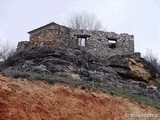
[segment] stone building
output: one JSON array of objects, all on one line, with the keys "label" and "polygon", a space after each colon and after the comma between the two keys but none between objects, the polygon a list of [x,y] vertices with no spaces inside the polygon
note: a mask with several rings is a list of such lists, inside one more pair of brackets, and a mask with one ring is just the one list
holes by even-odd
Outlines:
[{"label": "stone building", "polygon": [[28,42],[27,41],[23,41],[19,42],[17,47],[17,51],[20,51],[27,48],[31,48],[36,46],[51,45],[58,47],[65,47],[69,48],[78,49],[76,48],[82,49],[91,53],[95,55],[104,56],[110,56],[120,54],[118,55],[126,54],[130,54],[134,53],[134,37],[135,36],[124,33],[123,34],[119,34],[112,32],[97,31],[89,30],[85,30],[73,29],[60,25],[57,24],[53,22],[46,25],[28,32],[30,36],[30,38]]}]

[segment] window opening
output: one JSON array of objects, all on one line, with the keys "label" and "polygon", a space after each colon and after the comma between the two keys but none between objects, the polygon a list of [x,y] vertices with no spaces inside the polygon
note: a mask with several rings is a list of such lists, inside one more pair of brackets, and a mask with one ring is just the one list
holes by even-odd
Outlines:
[{"label": "window opening", "polygon": [[117,40],[118,39],[108,39],[108,42],[109,48],[113,49],[116,48]]},{"label": "window opening", "polygon": [[86,46],[86,37],[78,37],[78,46]]}]

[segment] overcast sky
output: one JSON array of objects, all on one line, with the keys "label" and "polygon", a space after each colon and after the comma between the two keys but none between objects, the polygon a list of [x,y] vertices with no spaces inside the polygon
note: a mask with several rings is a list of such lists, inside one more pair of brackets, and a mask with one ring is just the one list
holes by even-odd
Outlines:
[{"label": "overcast sky", "polygon": [[105,30],[120,33],[128,33],[135,36],[135,51],[145,54],[146,49],[151,49],[160,59],[160,15],[159,0],[0,0],[0,45],[6,40],[11,44],[16,45],[20,41],[24,41],[29,40],[29,36],[27,32],[41,26],[53,21],[63,25],[67,25],[68,19],[71,14],[75,12],[87,11],[88,13],[95,14],[102,23]]}]

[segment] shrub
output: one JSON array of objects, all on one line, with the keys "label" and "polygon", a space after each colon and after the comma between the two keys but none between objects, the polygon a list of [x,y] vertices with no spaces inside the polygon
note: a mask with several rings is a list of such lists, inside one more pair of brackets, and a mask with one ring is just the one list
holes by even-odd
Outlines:
[{"label": "shrub", "polygon": [[160,63],[156,54],[153,53],[152,50],[147,49],[147,51],[145,55],[144,56],[144,57],[147,61],[151,63],[151,69],[153,72],[160,73]]},{"label": "shrub", "polygon": [[[4,61],[5,60],[6,60],[14,54],[16,50],[15,47],[14,47],[10,45],[9,44],[7,41],[6,43],[0,44],[0,59]],[[0,42],[1,42],[1,41],[0,40]]]}]

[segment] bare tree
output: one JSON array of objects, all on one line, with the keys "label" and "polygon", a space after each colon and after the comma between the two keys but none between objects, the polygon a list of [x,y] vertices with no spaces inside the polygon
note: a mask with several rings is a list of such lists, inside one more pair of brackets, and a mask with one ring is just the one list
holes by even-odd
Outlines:
[{"label": "bare tree", "polygon": [[145,55],[144,56],[144,57],[147,61],[151,63],[152,67],[151,65],[152,68],[151,69],[156,72],[160,73],[160,63],[156,54],[155,54],[151,51],[153,50],[147,49],[147,51]]},{"label": "bare tree", "polygon": [[70,28],[77,29],[81,29],[94,30],[98,30],[102,29],[102,25],[101,23],[94,14],[90,14],[85,12],[80,12],[82,13],[73,13],[70,17],[68,23]]},{"label": "bare tree", "polygon": [[6,60],[15,53],[15,51],[16,49],[12,46],[8,44],[10,43],[6,42],[4,43],[0,42],[3,44],[0,44],[0,60]]}]

